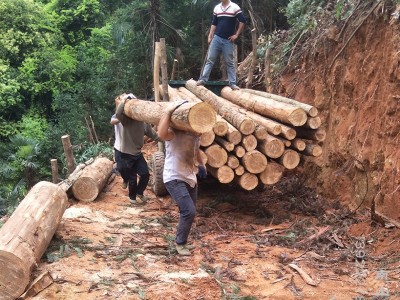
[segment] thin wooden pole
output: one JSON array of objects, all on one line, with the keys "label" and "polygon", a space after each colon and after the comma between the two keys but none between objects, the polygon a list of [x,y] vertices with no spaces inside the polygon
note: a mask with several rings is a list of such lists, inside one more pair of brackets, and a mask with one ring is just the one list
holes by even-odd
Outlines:
[{"label": "thin wooden pole", "polygon": [[160,100],[160,94],[159,87],[160,81],[159,77],[160,69],[160,42],[155,42],[154,62],[153,75],[154,95],[155,102],[159,102]]},{"label": "thin wooden pole", "polygon": [[89,138],[93,145],[95,143],[94,140],[90,124],[89,123],[88,119],[85,115],[85,119],[89,135]]},{"label": "thin wooden pole", "polygon": [[56,184],[59,183],[60,179],[59,181],[58,166],[58,164],[57,159],[52,159],[50,160],[51,164],[52,180],[52,182]]},{"label": "thin wooden pole", "polygon": [[251,31],[252,39],[252,62],[249,70],[246,84],[246,88],[249,88],[251,85],[253,81],[253,75],[257,62],[257,39],[256,30],[254,27]]},{"label": "thin wooden pole", "polygon": [[169,79],[174,80],[175,80],[175,75],[178,63],[178,61],[179,60],[175,59],[174,58],[173,65],[171,73],[171,78]]},{"label": "thin wooden pole", "polygon": [[73,155],[72,146],[70,141],[70,137],[69,135],[65,135],[61,137],[64,151],[66,159],[68,172],[71,173],[74,171],[75,167],[75,161]]},{"label": "thin wooden pole", "polygon": [[271,48],[268,47],[266,50],[264,59],[265,75],[265,80],[266,92],[271,93],[272,93],[272,87],[270,71],[271,53]]},{"label": "thin wooden pole", "polygon": [[91,124],[92,131],[93,131],[96,142],[97,143],[99,143],[99,141],[96,131],[94,123],[90,114],[89,116]]},{"label": "thin wooden pole", "polygon": [[161,74],[162,78],[163,96],[163,101],[168,102],[169,102],[168,86],[168,82],[167,63],[167,56],[166,49],[165,38],[160,38],[161,54]]}]

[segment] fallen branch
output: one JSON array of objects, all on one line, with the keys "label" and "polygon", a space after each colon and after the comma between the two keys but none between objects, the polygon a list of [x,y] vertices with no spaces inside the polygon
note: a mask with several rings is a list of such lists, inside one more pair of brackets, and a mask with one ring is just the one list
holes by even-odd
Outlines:
[{"label": "fallen branch", "polygon": [[317,283],[302,269],[298,266],[294,264],[289,264],[288,266],[297,271],[304,281],[308,284],[313,286],[317,286]]}]

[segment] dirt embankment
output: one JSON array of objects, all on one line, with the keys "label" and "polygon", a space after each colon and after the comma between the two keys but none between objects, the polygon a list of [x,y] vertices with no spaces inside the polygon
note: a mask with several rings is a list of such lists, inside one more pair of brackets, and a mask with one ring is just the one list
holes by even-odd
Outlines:
[{"label": "dirt embankment", "polygon": [[392,16],[393,10],[381,3],[374,10],[372,4],[363,4],[345,21],[339,23],[334,20],[334,12],[319,30],[318,35],[308,41],[310,47],[299,48],[301,59],[294,63],[291,71],[283,75],[280,82],[281,92],[292,98],[313,104],[320,110],[327,133],[327,138],[323,145],[323,155],[317,160],[305,164],[304,172],[308,174],[308,183],[318,188],[321,193],[333,199],[339,199],[349,204],[352,209],[356,208],[362,203],[369,207],[374,200],[378,211],[400,222],[400,150],[400,50],[399,20]]}]

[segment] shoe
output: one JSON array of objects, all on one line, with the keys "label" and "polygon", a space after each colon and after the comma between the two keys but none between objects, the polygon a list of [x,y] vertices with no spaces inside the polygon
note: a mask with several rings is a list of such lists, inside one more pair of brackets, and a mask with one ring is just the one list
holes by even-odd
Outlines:
[{"label": "shoe", "polygon": [[191,254],[191,253],[187,247],[186,245],[182,245],[176,244],[176,249],[179,255],[186,256],[190,256]]},{"label": "shoe", "polygon": [[196,84],[198,86],[204,86],[205,85],[205,81],[201,80],[198,80]]},{"label": "shoe", "polygon": [[230,85],[231,89],[234,90],[240,90],[240,88],[236,85]]},{"label": "shoe", "polygon": [[122,188],[125,189],[127,188],[128,184],[129,183],[124,181],[122,184]]},{"label": "shoe", "polygon": [[146,203],[149,199],[147,196],[143,195],[137,195],[136,200],[137,201],[139,199],[141,203]]},{"label": "shoe", "polygon": [[135,200],[137,199],[130,199],[129,197],[130,203],[130,204],[134,204],[135,205],[139,203]]}]

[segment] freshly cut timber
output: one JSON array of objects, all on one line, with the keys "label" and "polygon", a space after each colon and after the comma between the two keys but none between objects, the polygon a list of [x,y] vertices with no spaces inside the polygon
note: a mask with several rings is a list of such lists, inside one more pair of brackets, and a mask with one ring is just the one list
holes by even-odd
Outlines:
[{"label": "freshly cut timber", "polygon": [[319,156],[322,154],[322,147],[313,143],[306,143],[306,147],[302,153],[303,154],[310,156],[318,157]]},{"label": "freshly cut timber", "polygon": [[246,151],[247,150],[243,149],[245,148],[239,145],[235,146],[235,147],[233,151],[234,154],[239,158],[243,157],[245,155]]},{"label": "freshly cut timber", "polygon": [[249,191],[254,189],[258,186],[259,180],[258,182],[258,177],[254,174],[248,172],[244,172],[244,174],[240,176],[235,177],[235,182],[244,189]]},{"label": "freshly cut timber", "polygon": [[207,164],[208,159],[207,156],[203,150],[199,149],[200,154],[203,162],[205,164]]},{"label": "freshly cut timber", "polygon": [[207,166],[207,170],[214,178],[218,179],[219,182],[224,183],[229,183],[233,181],[234,177],[234,171],[229,166],[225,165],[222,166],[218,168],[216,168],[209,166]]},{"label": "freshly cut timber", "polygon": [[254,135],[257,139],[261,140],[266,138],[268,134],[268,133],[265,127],[258,124],[256,124],[255,131],[254,130]]},{"label": "freshly cut timber", "polygon": [[[171,116],[171,126],[176,129],[188,131],[200,134],[209,131],[211,131],[216,121],[216,113],[212,107],[208,104],[203,102],[199,103],[190,103],[190,102],[182,105],[175,110]],[[146,122],[157,126],[169,103],[165,102],[154,102],[135,99],[127,101],[124,108],[124,114],[133,119]],[[120,96],[115,99],[116,105],[120,104]]]},{"label": "freshly cut timber", "polygon": [[259,178],[262,183],[267,185],[271,185],[277,183],[281,178],[283,174],[285,168],[281,165],[272,161],[269,161],[266,168],[263,172],[259,174]]},{"label": "freshly cut timber", "polygon": [[207,161],[208,165],[213,166],[211,167],[217,168],[221,167],[226,164],[228,156],[226,150],[224,149],[220,146],[215,143],[205,149],[204,151],[207,156]]},{"label": "freshly cut timber", "polygon": [[245,170],[243,166],[241,165],[239,165],[235,170],[234,168],[235,175],[240,176],[244,174],[245,172]]},{"label": "freshly cut timber", "polygon": [[313,129],[317,129],[321,126],[322,122],[320,118],[320,117],[316,116],[318,117],[309,117],[305,125],[303,126],[305,127]]},{"label": "freshly cut timber", "polygon": [[265,92],[253,90],[251,89],[243,89],[243,91],[257,95],[272,99],[281,102],[291,104],[295,106],[299,107],[306,111],[308,115],[312,117],[316,117],[318,115],[318,111],[315,107],[292,99],[277,95]]},{"label": "freshly cut timber", "polygon": [[290,146],[291,148],[299,151],[303,151],[306,147],[306,144],[304,140],[297,138],[296,138],[291,141],[291,146]]},{"label": "freshly cut timber", "polygon": [[223,136],[227,134],[228,132],[228,122],[224,119],[218,114],[217,113],[217,117],[216,122],[213,127],[213,132],[214,130],[215,135],[219,136]]},{"label": "freshly cut timber", "polygon": [[245,149],[246,151],[250,151],[256,149],[257,147],[257,140],[255,136],[253,135],[247,135],[242,138],[241,144]]},{"label": "freshly cut timber", "polygon": [[210,146],[213,142],[215,138],[215,134],[213,130],[206,132],[201,134],[200,139],[200,145],[204,147]]},{"label": "freshly cut timber", "polygon": [[300,161],[300,157],[298,153],[298,152],[295,151],[290,149],[286,149],[285,151],[279,159],[279,161],[285,168],[289,169],[293,169],[298,166],[298,165]]},{"label": "freshly cut timber", "polygon": [[95,159],[93,163],[85,168],[79,178],[75,182],[72,186],[72,192],[75,198],[80,201],[89,202],[95,200],[106,184],[108,179],[111,174],[113,166],[113,161],[103,157],[100,157]]},{"label": "freshly cut timber", "polygon": [[282,141],[270,135],[268,135],[266,139],[259,141],[258,144],[257,149],[262,153],[267,156],[271,158],[277,158],[281,156],[284,152],[285,151],[285,147]]},{"label": "freshly cut timber", "polygon": [[271,120],[251,111],[243,110],[243,112],[257,124],[258,124],[265,127],[268,133],[275,135],[277,135],[281,134],[283,125],[275,121]]},{"label": "freshly cut timber", "polygon": [[18,298],[23,292],[29,283],[31,272],[44,253],[50,242],[56,230],[67,207],[68,202],[68,198],[64,190],[57,185],[49,182],[39,182],[32,188],[0,230],[0,298],[5,300]]},{"label": "freshly cut timber", "polygon": [[252,151],[245,152],[247,153],[241,158],[241,163],[247,171],[254,174],[258,174],[265,170],[265,169],[267,165],[267,160],[264,154],[256,150],[252,150]]},{"label": "freshly cut timber", "polygon": [[233,150],[235,146],[233,143],[227,141],[221,137],[215,137],[215,142],[225,149],[225,150],[229,152],[233,151]]},{"label": "freshly cut timber", "polygon": [[233,126],[229,123],[227,123],[228,125],[228,131],[225,137],[226,137],[227,140],[235,145],[239,144],[240,143],[242,139],[242,135],[239,130],[238,130]]},{"label": "freshly cut timber", "polygon": [[270,99],[240,90],[235,90],[235,91],[228,87],[224,87],[221,91],[221,95],[225,98],[236,104],[249,110],[265,116],[270,117],[285,123],[290,124],[294,126],[301,126],[305,124],[307,120],[307,115],[305,111],[301,108],[296,107],[292,105]]},{"label": "freshly cut timber", "polygon": [[219,114],[242,133],[245,134],[249,134],[253,133],[255,129],[255,125],[252,119],[248,118],[244,114],[240,112],[240,107],[223,98],[216,95],[203,86],[197,86],[196,81],[192,80],[188,80],[186,83],[186,88],[202,100],[207,103],[211,105],[217,112]]},{"label": "freshly cut timber", "polygon": [[227,166],[228,166],[233,169],[236,169],[240,164],[239,159],[235,156],[231,154],[229,155],[228,156]]},{"label": "freshly cut timber", "polygon": [[321,128],[314,130],[312,129],[302,128],[297,130],[297,136],[301,138],[312,140],[319,141],[321,142],[325,140],[326,136],[326,132],[325,130]]}]

